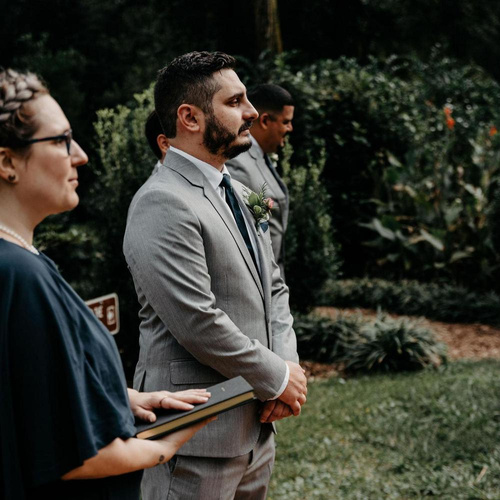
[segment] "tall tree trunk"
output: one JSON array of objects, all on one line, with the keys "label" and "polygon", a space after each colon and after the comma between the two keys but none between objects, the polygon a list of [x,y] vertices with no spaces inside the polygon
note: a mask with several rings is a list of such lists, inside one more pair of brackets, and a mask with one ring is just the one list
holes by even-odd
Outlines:
[{"label": "tall tree trunk", "polygon": [[256,45],[260,53],[265,50],[268,50],[272,53],[281,53],[283,49],[279,19],[278,4],[278,0],[255,0],[254,4],[254,8],[256,28]]}]

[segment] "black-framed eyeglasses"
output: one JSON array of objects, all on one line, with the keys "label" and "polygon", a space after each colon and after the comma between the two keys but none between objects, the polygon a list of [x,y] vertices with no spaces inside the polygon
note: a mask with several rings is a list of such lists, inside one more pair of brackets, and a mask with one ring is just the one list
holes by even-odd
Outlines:
[{"label": "black-framed eyeglasses", "polygon": [[72,129],[70,129],[63,134],[56,136],[47,137],[34,139],[30,139],[23,141],[27,144],[38,143],[36,142],[53,141],[65,141],[68,155],[69,157],[71,150],[71,145],[73,138],[72,133]]}]

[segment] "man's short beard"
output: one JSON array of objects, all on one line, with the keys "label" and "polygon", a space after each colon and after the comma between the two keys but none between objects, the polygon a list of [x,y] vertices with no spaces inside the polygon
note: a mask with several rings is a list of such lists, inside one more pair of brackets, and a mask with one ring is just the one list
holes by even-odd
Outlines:
[{"label": "man's short beard", "polygon": [[203,139],[203,143],[207,149],[212,155],[221,156],[226,159],[232,159],[251,148],[251,141],[248,136],[248,143],[238,144],[234,144],[239,134],[245,130],[248,130],[251,126],[253,122],[246,122],[240,129],[236,135],[232,133],[214,116],[213,112],[208,112],[206,120],[206,127]]}]

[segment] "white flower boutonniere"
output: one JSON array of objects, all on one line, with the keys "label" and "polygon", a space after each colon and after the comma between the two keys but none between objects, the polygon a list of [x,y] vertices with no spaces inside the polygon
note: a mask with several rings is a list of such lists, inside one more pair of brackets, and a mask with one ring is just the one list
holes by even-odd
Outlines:
[{"label": "white flower boutonniere", "polygon": [[266,196],[266,184],[265,182],[258,193],[246,189],[246,196],[245,201],[247,206],[254,218],[256,225],[257,230],[260,224],[263,231],[267,231],[269,218],[272,214],[272,210],[274,206],[274,201],[270,198]]}]

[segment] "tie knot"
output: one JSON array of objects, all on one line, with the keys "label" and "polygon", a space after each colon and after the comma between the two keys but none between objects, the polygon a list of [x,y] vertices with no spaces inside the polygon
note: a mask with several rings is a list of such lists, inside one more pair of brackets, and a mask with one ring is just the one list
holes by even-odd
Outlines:
[{"label": "tie knot", "polygon": [[226,189],[232,191],[232,186],[230,178],[231,177],[227,174],[223,174],[223,178],[220,184],[222,186]]}]

